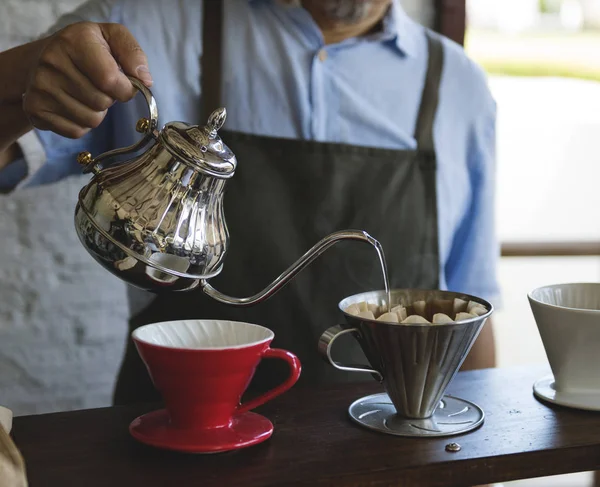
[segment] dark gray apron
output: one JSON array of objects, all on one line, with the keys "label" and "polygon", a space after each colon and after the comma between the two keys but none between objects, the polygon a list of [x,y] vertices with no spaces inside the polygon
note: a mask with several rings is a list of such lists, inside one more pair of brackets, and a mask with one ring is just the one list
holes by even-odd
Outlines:
[{"label": "dark gray apron", "polygon": [[[225,197],[225,214],[231,237],[231,244],[222,274],[210,282],[221,292],[238,297],[251,296],[267,285],[319,240],[332,232],[345,229],[364,229],[384,244],[392,287],[438,288],[439,275],[438,229],[436,199],[436,161],[433,139],[433,127],[443,62],[443,47],[435,34],[428,34],[429,62],[415,133],[418,150],[390,150],[304,140],[279,139],[224,131],[221,136],[237,156],[239,164],[236,174],[228,184]],[[235,308],[218,303],[199,292],[160,295],[129,321],[131,330],[148,323],[182,319],[207,318],[244,321],[266,326],[275,332],[274,347],[290,350],[300,358],[303,369],[299,385],[371,379],[369,375],[353,374],[333,369],[317,353],[318,339],[324,330],[343,319],[336,305],[344,297],[368,290],[383,289],[382,275],[375,250],[363,242],[339,243],[329,250],[271,299],[252,308]],[[115,404],[154,401],[159,398],[130,338],[115,392]],[[250,387],[253,392],[260,392],[284,380],[288,370],[283,362],[267,359],[260,364]],[[367,363],[356,341],[349,337],[336,348],[336,359],[346,363]],[[216,92],[215,85],[209,86],[203,81],[203,94]]]}]

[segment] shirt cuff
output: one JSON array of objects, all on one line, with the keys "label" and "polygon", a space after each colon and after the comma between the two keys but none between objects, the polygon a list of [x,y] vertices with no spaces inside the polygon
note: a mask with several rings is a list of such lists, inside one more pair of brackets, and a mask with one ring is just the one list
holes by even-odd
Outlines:
[{"label": "shirt cuff", "polygon": [[20,138],[17,142],[22,152],[27,165],[27,175],[19,183],[15,188],[18,189],[26,185],[46,162],[46,154],[42,144],[34,129]]}]

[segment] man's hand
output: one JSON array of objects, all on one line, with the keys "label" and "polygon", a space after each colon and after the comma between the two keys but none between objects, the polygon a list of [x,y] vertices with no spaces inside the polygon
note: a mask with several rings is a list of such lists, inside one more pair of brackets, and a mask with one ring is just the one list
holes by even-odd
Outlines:
[{"label": "man's hand", "polygon": [[99,24],[83,22],[69,26],[46,39],[40,46],[39,55],[32,63],[26,88],[23,98],[23,110],[33,126],[39,129],[51,131],[63,136],[75,139],[83,136],[102,122],[109,108],[117,101],[126,102],[135,95],[135,90],[126,75],[138,78],[149,87],[152,83],[146,56],[131,33],[124,26],[117,24]]}]

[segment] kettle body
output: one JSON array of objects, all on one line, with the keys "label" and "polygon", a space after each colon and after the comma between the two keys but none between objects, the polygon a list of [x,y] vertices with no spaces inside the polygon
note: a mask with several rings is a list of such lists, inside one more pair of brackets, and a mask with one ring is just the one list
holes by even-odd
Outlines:
[{"label": "kettle body", "polygon": [[[229,243],[229,235],[223,209],[223,199],[226,182],[233,175],[236,164],[235,157],[219,139],[217,133],[226,116],[224,109],[216,111],[206,127],[191,126],[180,122],[167,124],[160,132],[156,131],[157,112],[151,92],[135,79],[131,81],[146,96],[152,117],[138,121],[138,130],[146,135],[144,139],[134,147],[116,150],[94,159],[87,153],[80,154],[79,159],[94,176],[80,192],[75,212],[75,227],[81,243],[98,263],[124,281],[142,289],[155,292],[192,289],[198,286],[200,280],[215,276],[221,271]],[[137,150],[142,145],[150,145],[142,154],[118,164],[104,167],[99,164],[107,158]]]}]

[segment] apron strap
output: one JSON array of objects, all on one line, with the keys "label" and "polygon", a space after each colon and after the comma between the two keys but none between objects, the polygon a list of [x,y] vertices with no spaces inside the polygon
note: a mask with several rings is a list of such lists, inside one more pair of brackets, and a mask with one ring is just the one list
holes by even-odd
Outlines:
[{"label": "apron strap", "polygon": [[220,106],[221,94],[222,60],[223,2],[220,0],[203,0],[203,30],[201,68],[201,86],[202,122],[204,123],[208,120],[211,113]]},{"label": "apron strap", "polygon": [[427,30],[426,32],[428,47],[428,65],[415,132],[415,138],[417,142],[419,150],[434,152],[435,148],[434,142],[433,131],[434,122],[439,100],[439,90],[443,68],[444,56],[442,42],[438,36]]}]

